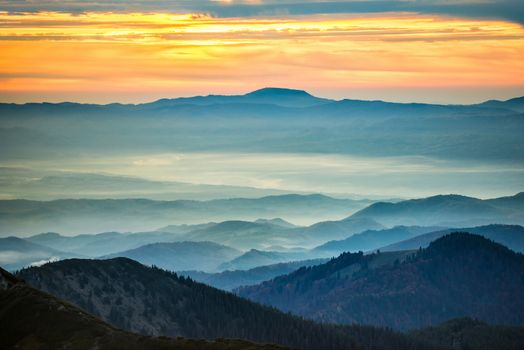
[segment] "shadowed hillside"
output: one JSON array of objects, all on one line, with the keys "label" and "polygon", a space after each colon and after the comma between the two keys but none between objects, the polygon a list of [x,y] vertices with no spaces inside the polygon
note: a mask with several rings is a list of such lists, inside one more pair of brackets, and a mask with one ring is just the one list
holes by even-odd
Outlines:
[{"label": "shadowed hillside", "polygon": [[385,265],[373,266],[374,262],[391,253],[381,253],[369,255],[345,253],[323,265],[300,269],[290,274],[259,285],[242,288],[237,293],[247,298],[310,318],[327,322],[372,324],[392,327],[398,329],[411,329],[436,324],[455,317],[472,316],[492,323],[513,324],[524,324],[524,301],[520,298],[524,285],[524,257],[503,246],[479,236],[463,233],[452,233],[431,243],[428,248],[392,261]]},{"label": "shadowed hillside", "polygon": [[274,309],[259,305],[233,295],[159,269],[148,268],[130,259],[118,258],[110,260],[66,260],[20,271],[18,275],[34,287],[50,293],[79,306],[115,326],[148,335],[184,336],[194,338],[241,338],[259,342],[277,343],[300,349],[329,350],[359,349],[374,350],[429,349],[421,342],[391,331],[368,327],[347,327],[316,323],[283,313]]},{"label": "shadowed hillside", "polygon": [[120,330],[94,317],[80,309],[51,295],[32,288],[0,268],[0,336],[2,349],[66,349],[78,350],[87,349],[111,350],[118,349],[185,350],[276,350],[285,348],[275,345],[259,345],[239,340],[223,340],[213,341],[145,336]]}]

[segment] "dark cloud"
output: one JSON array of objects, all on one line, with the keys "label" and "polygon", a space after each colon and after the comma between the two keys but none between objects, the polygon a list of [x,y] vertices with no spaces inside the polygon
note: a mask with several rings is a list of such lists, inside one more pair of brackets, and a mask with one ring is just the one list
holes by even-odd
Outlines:
[{"label": "dark cloud", "polygon": [[483,0],[414,0],[410,1],[400,0],[337,1],[327,1],[309,0],[295,1],[291,0],[277,1],[272,0],[255,2],[241,1],[224,2],[205,0],[187,0],[171,1],[165,0],[141,1],[137,0],[131,1],[78,1],[70,0],[60,1],[0,0],[0,10],[15,12],[24,11],[58,11],[73,12],[96,11],[140,12],[163,11],[180,13],[197,12],[209,13],[218,17],[243,17],[285,15],[299,15],[351,13],[402,12],[414,12],[480,18],[504,19],[524,24],[524,6],[522,0],[494,0],[487,2]]}]

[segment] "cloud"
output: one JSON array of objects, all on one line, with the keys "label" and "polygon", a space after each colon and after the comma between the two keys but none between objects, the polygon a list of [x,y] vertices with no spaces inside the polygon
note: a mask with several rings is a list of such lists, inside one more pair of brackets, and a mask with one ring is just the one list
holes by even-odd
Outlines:
[{"label": "cloud", "polygon": [[524,7],[521,0],[382,0],[337,1],[304,0],[300,1],[291,0],[283,1],[270,0],[260,1],[245,0],[241,1],[184,0],[180,1],[98,1],[94,2],[67,0],[63,1],[36,1],[22,0],[18,1],[2,0],[0,4],[0,8],[10,12],[29,11],[61,11],[74,13],[92,11],[135,12],[205,13],[220,17],[242,17],[265,16],[300,15],[348,13],[405,12],[412,12],[430,14],[438,14],[476,18],[485,18],[504,19],[524,24]]},{"label": "cloud", "polygon": [[[507,165],[447,160],[413,156],[397,157],[363,157],[335,154],[269,153],[185,153],[183,158],[171,165],[155,164],[139,168],[133,163],[138,159],[153,159],[170,161],[179,158],[179,154],[164,153],[138,157],[132,155],[82,159],[67,159],[59,166],[81,172],[103,172],[143,178],[156,181],[172,181],[205,184],[258,187],[308,192],[339,193],[355,193],[364,195],[421,197],[439,193],[459,193],[483,197],[491,197],[519,192],[524,184],[524,168],[522,164],[511,164]],[[38,161],[25,164],[29,167],[35,166],[39,169],[58,166],[55,160]]]},{"label": "cloud", "polygon": [[509,95],[518,95],[524,85],[523,39],[524,27],[511,22],[474,20],[411,14],[337,15],[294,16],[283,18],[227,18],[159,13],[142,14],[98,13],[69,14],[53,13],[14,14],[0,13],[0,94],[7,96],[29,93],[41,100],[49,100],[51,96],[74,100],[107,102],[122,101],[135,102],[168,96],[219,93],[239,93],[269,85],[300,88],[321,94],[323,90],[338,91],[340,96],[349,97],[347,92],[378,88],[395,90],[412,89],[410,100],[424,88],[441,88],[445,91],[451,88],[491,88],[490,98],[494,98],[493,87],[515,88]]}]

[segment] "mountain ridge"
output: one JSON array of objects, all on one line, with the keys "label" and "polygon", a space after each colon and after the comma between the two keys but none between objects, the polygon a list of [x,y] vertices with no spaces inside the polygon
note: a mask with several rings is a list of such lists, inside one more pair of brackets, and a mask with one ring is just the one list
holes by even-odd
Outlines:
[{"label": "mountain ridge", "polygon": [[366,323],[407,330],[437,324],[451,318],[470,316],[492,323],[524,324],[524,302],[517,297],[524,288],[524,255],[512,251],[506,247],[480,236],[467,233],[451,233],[435,240],[427,247],[414,252],[405,252],[403,256],[390,258],[388,263],[372,267],[373,262],[384,260],[394,252],[367,254],[361,253],[344,253],[324,264],[309,268],[302,268],[292,273],[258,285],[238,289],[237,293],[244,297],[316,320],[339,323]]},{"label": "mountain ridge", "polygon": [[27,105],[42,105],[46,106],[53,105],[71,106],[76,105],[114,107],[130,107],[152,104],[162,101],[169,101],[176,100],[187,101],[193,99],[232,97],[261,96],[272,96],[285,95],[311,97],[332,102],[339,102],[343,101],[354,102],[379,102],[395,104],[414,105],[456,106],[489,106],[490,104],[511,103],[524,103],[524,96],[517,96],[503,100],[487,100],[479,103],[463,104],[439,104],[423,102],[395,102],[378,99],[363,100],[359,99],[344,98],[339,100],[326,98],[321,98],[313,95],[305,90],[280,87],[265,87],[241,94],[225,95],[220,94],[198,95],[187,97],[167,97],[149,102],[139,103],[135,104],[131,103],[126,103],[112,102],[104,104],[82,103],[69,101],[59,102],[37,102],[15,103],[0,103],[0,105],[12,105],[16,106]]}]

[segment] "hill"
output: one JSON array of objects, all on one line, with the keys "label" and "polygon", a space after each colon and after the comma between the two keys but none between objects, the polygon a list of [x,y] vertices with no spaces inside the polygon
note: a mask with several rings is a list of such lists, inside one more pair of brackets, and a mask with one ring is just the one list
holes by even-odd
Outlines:
[{"label": "hill", "polygon": [[155,266],[172,271],[193,269],[203,271],[216,271],[218,266],[241,255],[242,252],[230,247],[210,242],[185,242],[163,243],[155,243],[142,246],[138,248],[109,255],[103,258],[109,259],[116,257],[126,257],[137,261],[146,265]]},{"label": "hill", "polygon": [[33,286],[79,306],[103,320],[123,329],[149,335],[181,336],[211,339],[218,338],[241,338],[259,342],[277,343],[305,350],[331,350],[364,349],[368,350],[433,349],[418,341],[414,341],[408,337],[391,331],[368,327],[345,327],[314,323],[249,301],[236,296],[156,268],[149,268],[127,258],[118,258],[110,260],[66,260],[20,271],[17,276]]},{"label": "hill", "polygon": [[478,106],[484,107],[495,108],[502,108],[512,110],[516,112],[516,113],[520,112],[524,112],[524,97],[517,97],[504,101],[492,100],[479,104]]},{"label": "hill", "polygon": [[45,263],[45,262],[80,256],[81,255],[64,252],[26,241],[16,237],[9,237],[5,238],[0,238],[0,265],[11,271],[16,270],[31,265],[36,265]]},{"label": "hill", "polygon": [[521,211],[524,204],[524,195],[518,194],[512,197],[507,197],[485,200],[457,195],[440,195],[426,198],[401,201],[396,203],[378,202],[367,207],[352,215],[351,218],[370,218],[386,226],[405,225],[436,226],[455,227],[477,226],[494,223],[502,223],[513,224],[524,223],[524,216]]},{"label": "hill", "polygon": [[306,222],[310,224],[315,221],[344,217],[363,208],[372,202],[365,200],[339,199],[321,195],[292,195],[269,196],[258,198],[240,198],[211,200],[207,201],[184,200],[159,201],[143,199],[66,199],[50,201],[0,200],[0,235],[14,235],[27,236],[44,232],[62,232],[68,235],[102,232],[146,232],[169,225],[194,224],[232,220],[252,221],[264,217],[282,217],[293,222]]},{"label": "hill", "polygon": [[317,242],[324,242],[330,240],[345,238],[353,234],[362,232],[367,230],[380,229],[384,228],[384,226],[370,218],[349,217],[342,220],[334,221],[327,221],[319,222],[301,230],[301,232]]},{"label": "hill", "polygon": [[[487,225],[485,226],[466,228],[461,228],[460,231],[480,235],[495,242],[499,243],[517,252],[524,252],[524,227],[516,225]],[[428,246],[431,242],[445,235],[455,231],[455,229],[446,229],[427,233],[380,248],[381,251],[415,250],[421,247],[424,248]]]},{"label": "hill", "polygon": [[224,263],[219,266],[219,270],[246,270],[255,268],[261,266],[306,259],[309,255],[305,252],[290,252],[266,251],[252,249],[247,252],[229,261]]},{"label": "hill", "polygon": [[381,253],[366,255],[359,253],[345,253],[325,264],[307,268],[302,268],[292,273],[258,285],[240,288],[238,294],[247,298],[307,317],[325,322],[373,324],[401,329],[412,329],[436,324],[452,318],[469,316],[495,324],[524,324],[524,301],[520,298],[524,285],[524,256],[482,237],[465,233],[453,233],[437,239],[426,248],[393,261],[373,267],[374,262],[391,253]]},{"label": "hill", "polygon": [[[311,253],[327,256],[337,255],[343,252],[349,252],[368,251],[380,248],[387,244],[400,241],[412,237],[420,235],[424,233],[435,231],[436,227],[402,226],[397,226],[393,228],[381,230],[367,230],[361,233],[355,234],[343,240],[330,241],[313,249]],[[403,249],[395,249],[399,251]]]},{"label": "hill", "polygon": [[189,277],[194,280],[212,286],[216,288],[230,291],[241,286],[254,285],[281,275],[284,275],[294,271],[303,266],[312,266],[326,262],[326,259],[315,259],[289,262],[256,267],[248,270],[241,270],[225,271],[217,273],[208,273],[197,271],[178,271],[179,275]]},{"label": "hill", "polygon": [[60,250],[76,254],[92,257],[97,257],[114,253],[121,251],[133,249],[147,244],[165,242],[171,242],[181,238],[181,234],[170,232],[153,231],[151,232],[125,233],[113,232],[108,232],[97,234],[85,234],[73,236],[66,236],[55,233],[44,233],[25,238],[26,241],[36,243],[48,247],[53,247]]},{"label": "hill", "polygon": [[215,224],[199,229],[194,230],[184,235],[184,239],[194,241],[210,241],[227,245],[244,250],[252,248],[260,249],[264,249],[273,245],[293,246],[306,244],[310,244],[308,237],[302,234],[299,229],[269,222],[254,222],[233,220]]},{"label": "hill", "polygon": [[159,107],[163,108],[184,105],[213,106],[219,104],[224,104],[228,105],[235,104],[250,104],[259,105],[270,104],[285,107],[307,107],[332,102],[332,100],[315,97],[305,91],[292,89],[280,88],[263,88],[243,95],[216,95],[200,96],[185,98],[167,99],[163,99],[147,104],[142,105],[142,108],[155,109]]},{"label": "hill", "polygon": [[0,268],[0,335],[3,349],[91,349],[112,350],[116,349],[187,350],[276,350],[285,348],[274,345],[262,345],[239,340],[228,340],[210,341],[179,338],[175,339],[164,337],[152,337],[131,333],[117,329],[85,312],[79,308],[50,295],[32,288]]},{"label": "hill", "polygon": [[280,218],[264,219],[263,218],[255,220],[255,223],[264,223],[282,227],[287,228],[295,228],[298,226]]}]

